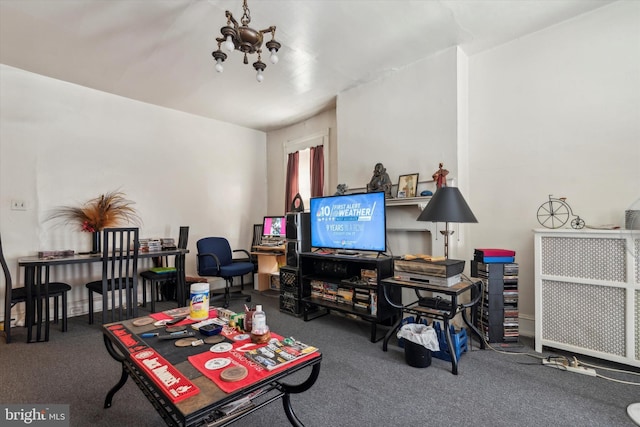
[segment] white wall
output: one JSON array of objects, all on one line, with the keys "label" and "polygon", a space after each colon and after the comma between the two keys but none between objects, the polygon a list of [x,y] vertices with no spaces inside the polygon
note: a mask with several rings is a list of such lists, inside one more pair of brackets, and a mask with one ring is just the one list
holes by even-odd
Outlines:
[{"label": "white wall", "polygon": [[[337,103],[338,159],[337,182],[346,182],[352,188],[366,186],[376,162],[382,161],[395,183],[401,174],[418,172],[421,180],[430,179],[439,161],[444,161],[480,223],[455,227],[452,258],[471,260],[475,247],[499,247],[517,250],[516,260],[520,265],[520,299],[521,333],[532,336],[534,330],[533,249],[532,229],[540,227],[536,218],[537,209],[550,193],[567,197],[573,209],[591,225],[615,223],[623,226],[624,210],[640,197],[640,18],[640,2],[620,1],[545,30],[468,58],[460,49],[450,49],[376,81],[339,94]],[[406,239],[426,239],[419,233],[406,233]],[[405,247],[397,244],[393,252],[400,255]],[[404,212],[408,224],[413,222],[411,212]],[[415,250],[415,242],[409,242],[407,251]]]},{"label": "white wall", "polygon": [[[59,226],[45,220],[51,209],[63,205],[79,206],[85,201],[106,192],[120,189],[133,201],[142,219],[141,237],[177,237],[179,225],[190,225],[189,247],[192,254],[187,256],[187,274],[195,273],[195,243],[201,237],[219,235],[227,237],[234,248],[250,248],[253,223],[260,220],[266,208],[266,133],[139,102],[38,75],[0,64],[0,224],[3,247],[15,280],[21,276],[16,261],[18,257],[33,255],[39,250],[60,249],[89,250],[90,236],[70,226]],[[83,284],[94,271],[80,273],[72,268],[56,270],[56,278],[75,283],[71,299],[72,313],[81,311],[87,297]],[[12,199],[26,200],[27,211],[9,210]]]},{"label": "white wall", "polygon": [[470,58],[469,160],[471,183],[469,203],[480,222],[472,227],[470,247],[503,247],[515,249],[520,267],[519,281],[521,321],[533,318],[534,309],[533,266],[533,228],[541,228],[536,217],[537,210],[550,194],[566,197],[574,212],[582,216],[588,225],[613,224],[624,225],[624,212],[640,195],[640,26],[640,2],[618,2],[569,21]]},{"label": "white wall", "polygon": [[419,181],[429,180],[438,167],[438,162],[443,162],[453,178],[457,175],[456,129],[457,93],[456,73],[457,63],[457,49],[453,48],[423,60],[371,83],[359,86],[339,94],[337,102],[338,132],[340,137],[338,145],[338,181],[347,183],[351,187],[366,187],[372,176],[375,163],[383,163],[393,183],[397,184],[400,175],[419,173]]}]

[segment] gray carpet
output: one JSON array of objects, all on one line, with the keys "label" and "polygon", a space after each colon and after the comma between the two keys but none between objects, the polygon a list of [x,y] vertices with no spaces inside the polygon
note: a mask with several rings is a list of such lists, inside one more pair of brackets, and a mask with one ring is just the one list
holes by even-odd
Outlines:
[{"label": "gray carpet", "polygon": [[[370,343],[370,324],[333,314],[309,322],[280,312],[277,297],[253,293],[253,304],[262,303],[272,330],[319,347],[324,356],[319,380],[309,391],[292,397],[293,409],[306,426],[532,426],[635,426],[626,414],[626,407],[631,403],[640,401],[640,387],[616,383],[599,378],[565,372],[542,366],[539,359],[523,355],[502,354],[489,350],[479,350],[476,345],[460,359],[460,375],[452,376],[450,363],[434,358],[430,367],[416,368],[406,365],[404,352],[393,338],[386,353],[381,350],[382,342]],[[0,340],[2,403],[70,403],[72,426],[163,426],[164,422],[131,380],[115,395],[112,408],[102,409],[105,394],[120,378],[120,366],[105,351],[99,325],[88,325],[86,315],[69,319],[69,332],[62,334],[54,324],[49,343],[25,344],[26,330],[20,327],[13,330],[13,342],[8,345]],[[288,422],[280,404],[274,403],[234,424],[240,426],[287,426]],[[640,376],[597,370],[601,374],[628,381],[640,382]],[[640,370],[579,356],[581,360],[638,372]],[[524,346],[513,351],[534,353],[528,340],[522,339]],[[236,299],[229,308],[239,312],[244,302]],[[159,310],[175,306],[160,302]]]}]

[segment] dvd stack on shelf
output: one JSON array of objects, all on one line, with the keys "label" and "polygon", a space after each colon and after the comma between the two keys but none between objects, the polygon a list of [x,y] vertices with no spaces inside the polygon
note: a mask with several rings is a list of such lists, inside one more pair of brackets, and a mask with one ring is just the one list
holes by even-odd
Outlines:
[{"label": "dvd stack on shelf", "polygon": [[[519,341],[518,284],[518,264],[514,262],[515,252],[506,250],[494,250],[492,251],[505,251],[496,255],[486,255],[490,250],[477,250],[471,264],[471,276],[481,279],[483,283],[483,290],[482,303],[478,305],[477,321],[479,329],[483,332],[486,341],[490,343],[511,343]],[[490,258],[500,258],[500,261],[492,259]]]}]

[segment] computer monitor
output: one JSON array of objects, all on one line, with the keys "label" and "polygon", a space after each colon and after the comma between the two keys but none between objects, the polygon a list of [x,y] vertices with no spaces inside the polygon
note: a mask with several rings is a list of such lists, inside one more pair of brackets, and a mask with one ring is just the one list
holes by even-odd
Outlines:
[{"label": "computer monitor", "polygon": [[286,234],[286,229],[285,225],[286,223],[285,216],[265,216],[263,220],[263,229],[262,236],[263,238],[284,239]]}]

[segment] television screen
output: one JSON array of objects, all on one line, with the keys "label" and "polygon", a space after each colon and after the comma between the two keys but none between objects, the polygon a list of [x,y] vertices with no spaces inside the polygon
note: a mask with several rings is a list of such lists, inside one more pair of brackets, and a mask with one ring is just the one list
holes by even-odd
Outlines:
[{"label": "television screen", "polygon": [[386,223],[385,200],[384,192],[375,192],[313,198],[310,201],[311,247],[334,249],[349,251],[375,251],[382,252],[386,251]]},{"label": "television screen", "polygon": [[263,220],[263,237],[284,238],[286,230],[285,227],[285,216],[265,216]]}]

